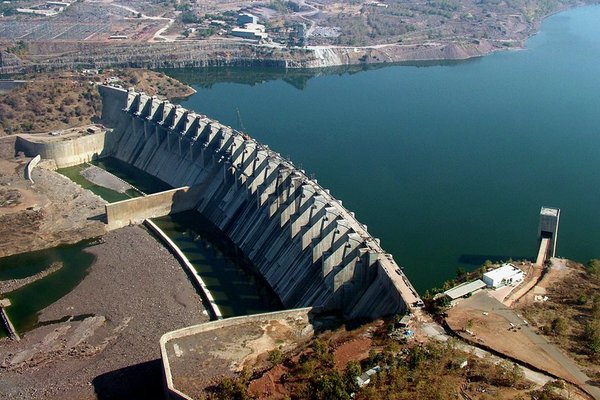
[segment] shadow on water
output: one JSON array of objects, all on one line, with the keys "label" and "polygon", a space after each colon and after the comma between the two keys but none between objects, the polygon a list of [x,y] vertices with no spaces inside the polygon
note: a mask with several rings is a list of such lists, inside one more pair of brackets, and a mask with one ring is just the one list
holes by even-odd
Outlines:
[{"label": "shadow on water", "polygon": [[484,264],[488,260],[493,262],[497,262],[511,260],[533,260],[536,258],[533,256],[525,256],[493,255],[471,254],[461,254],[457,261],[458,263],[476,266],[480,266]]},{"label": "shadow on water", "polygon": [[119,369],[105,373],[94,378],[92,381],[98,400],[119,399],[136,399],[161,400],[165,398],[162,383],[162,367],[160,359],[157,359]]},{"label": "shadow on water", "polygon": [[474,58],[465,60],[408,61],[390,64],[363,64],[322,68],[302,69],[292,69],[257,67],[250,69],[242,67],[219,67],[176,69],[163,69],[159,71],[186,84],[203,88],[210,88],[217,83],[235,83],[253,86],[270,81],[281,80],[300,90],[305,89],[310,79],[320,76],[333,75],[351,75],[362,72],[395,66],[430,67],[439,66],[456,66],[477,61],[481,58]]}]

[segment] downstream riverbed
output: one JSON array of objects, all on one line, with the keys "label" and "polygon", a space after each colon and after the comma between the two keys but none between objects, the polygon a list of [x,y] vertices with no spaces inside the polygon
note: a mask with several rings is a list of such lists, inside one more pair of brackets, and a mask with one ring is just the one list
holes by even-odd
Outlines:
[{"label": "downstream riverbed", "polygon": [[[282,306],[276,296],[264,282],[252,271],[253,267],[248,259],[236,249],[235,245],[210,222],[193,210],[182,213],[164,216],[153,220],[179,247],[202,277],[225,317],[251,314],[281,309]],[[93,162],[93,164],[117,176],[142,191],[149,194],[170,189],[169,185],[132,166],[113,158],[107,158]],[[92,184],[80,175],[80,171],[86,167],[81,165],[59,171],[108,201],[117,201],[139,195],[136,191],[129,191],[125,194]]]}]

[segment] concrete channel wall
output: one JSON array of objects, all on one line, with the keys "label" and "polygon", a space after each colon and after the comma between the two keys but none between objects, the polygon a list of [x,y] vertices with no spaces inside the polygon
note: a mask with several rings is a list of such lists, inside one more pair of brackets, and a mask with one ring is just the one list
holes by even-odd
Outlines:
[{"label": "concrete channel wall", "polygon": [[29,161],[25,169],[25,178],[29,180],[33,185],[34,182],[32,176],[33,170],[41,160],[41,156],[38,154]]},{"label": "concrete channel wall", "polygon": [[224,232],[253,263],[287,308],[316,306],[331,310],[340,310],[348,318],[366,317],[372,318],[401,312],[418,299],[418,295],[390,254],[385,253],[379,243],[343,204],[283,157],[248,136],[201,115],[143,93],[102,86],[100,92],[103,98],[103,123],[113,128],[113,133],[106,138],[106,153],[145,171],[175,187],[202,185],[203,189],[198,195],[196,209]]},{"label": "concrete channel wall", "polygon": [[179,248],[155,223],[148,219],[144,221],[145,225],[152,231],[173,251],[176,256],[183,264],[187,271],[193,278],[204,299],[207,303],[209,307],[209,313],[211,314],[211,318],[219,320],[223,319],[223,316],[211,293],[203,280],[185,255]]},{"label": "concrete channel wall", "polygon": [[191,188],[185,187],[165,191],[140,197],[125,200],[105,205],[108,226],[108,230],[117,229],[127,225],[138,224],[149,218],[155,218],[171,214],[190,210],[195,208],[199,192],[199,188]]},{"label": "concrete channel wall", "polygon": [[37,141],[33,138],[18,135],[16,145],[17,149],[23,150],[27,155],[32,157],[39,154],[42,159],[51,159],[55,161],[58,168],[62,168],[77,165],[97,159],[103,153],[105,141],[106,132],[99,132],[90,135],[86,135],[66,140],[62,140],[58,139],[50,141]]}]

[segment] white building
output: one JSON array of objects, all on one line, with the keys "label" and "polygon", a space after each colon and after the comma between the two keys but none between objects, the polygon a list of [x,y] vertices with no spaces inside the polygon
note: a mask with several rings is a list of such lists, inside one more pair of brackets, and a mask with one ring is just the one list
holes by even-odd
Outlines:
[{"label": "white building", "polygon": [[477,281],[468,282],[461,284],[450,289],[444,292],[444,295],[448,296],[451,300],[455,300],[459,298],[464,297],[470,294],[474,294],[483,288],[486,287],[486,283],[479,279],[475,280]]},{"label": "white building", "polygon": [[488,287],[496,288],[502,286],[510,285],[514,283],[522,281],[524,276],[523,272],[512,264],[505,263],[501,267],[494,270],[488,272],[483,275],[483,280]]},{"label": "white building", "polygon": [[247,39],[252,39],[257,40],[265,39],[269,36],[265,31],[265,26],[260,24],[253,24],[249,23],[244,25],[244,28],[236,28],[232,29],[231,34],[233,36],[241,37]]}]

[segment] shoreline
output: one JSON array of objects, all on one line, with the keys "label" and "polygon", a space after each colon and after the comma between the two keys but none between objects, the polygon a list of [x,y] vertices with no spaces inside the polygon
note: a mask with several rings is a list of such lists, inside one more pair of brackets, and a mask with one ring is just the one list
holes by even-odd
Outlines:
[{"label": "shoreline", "polygon": [[[250,42],[233,42],[222,40],[184,40],[173,42],[134,42],[111,46],[106,43],[82,42],[88,49],[86,56],[74,55],[67,51],[41,63],[23,63],[18,66],[0,67],[0,75],[72,69],[83,67],[108,68],[133,67],[151,69],[170,69],[224,67],[259,67],[293,69],[314,69],[355,65],[390,64],[408,62],[449,61],[457,61],[486,56],[500,51],[523,50],[526,42],[540,31],[541,24],[549,17],[565,11],[598,4],[566,5],[531,22],[526,30],[514,33],[514,39],[475,39],[459,41],[434,42],[430,40],[411,44],[388,43],[365,46],[338,46],[332,45],[283,48],[275,45],[258,44]],[[68,47],[73,45],[68,42],[63,45]]]},{"label": "shoreline", "polygon": [[19,279],[0,280],[0,296],[5,295],[24,286],[28,285],[44,278],[58,271],[64,267],[63,263],[59,262],[54,262],[50,267],[31,276],[25,278]]}]

